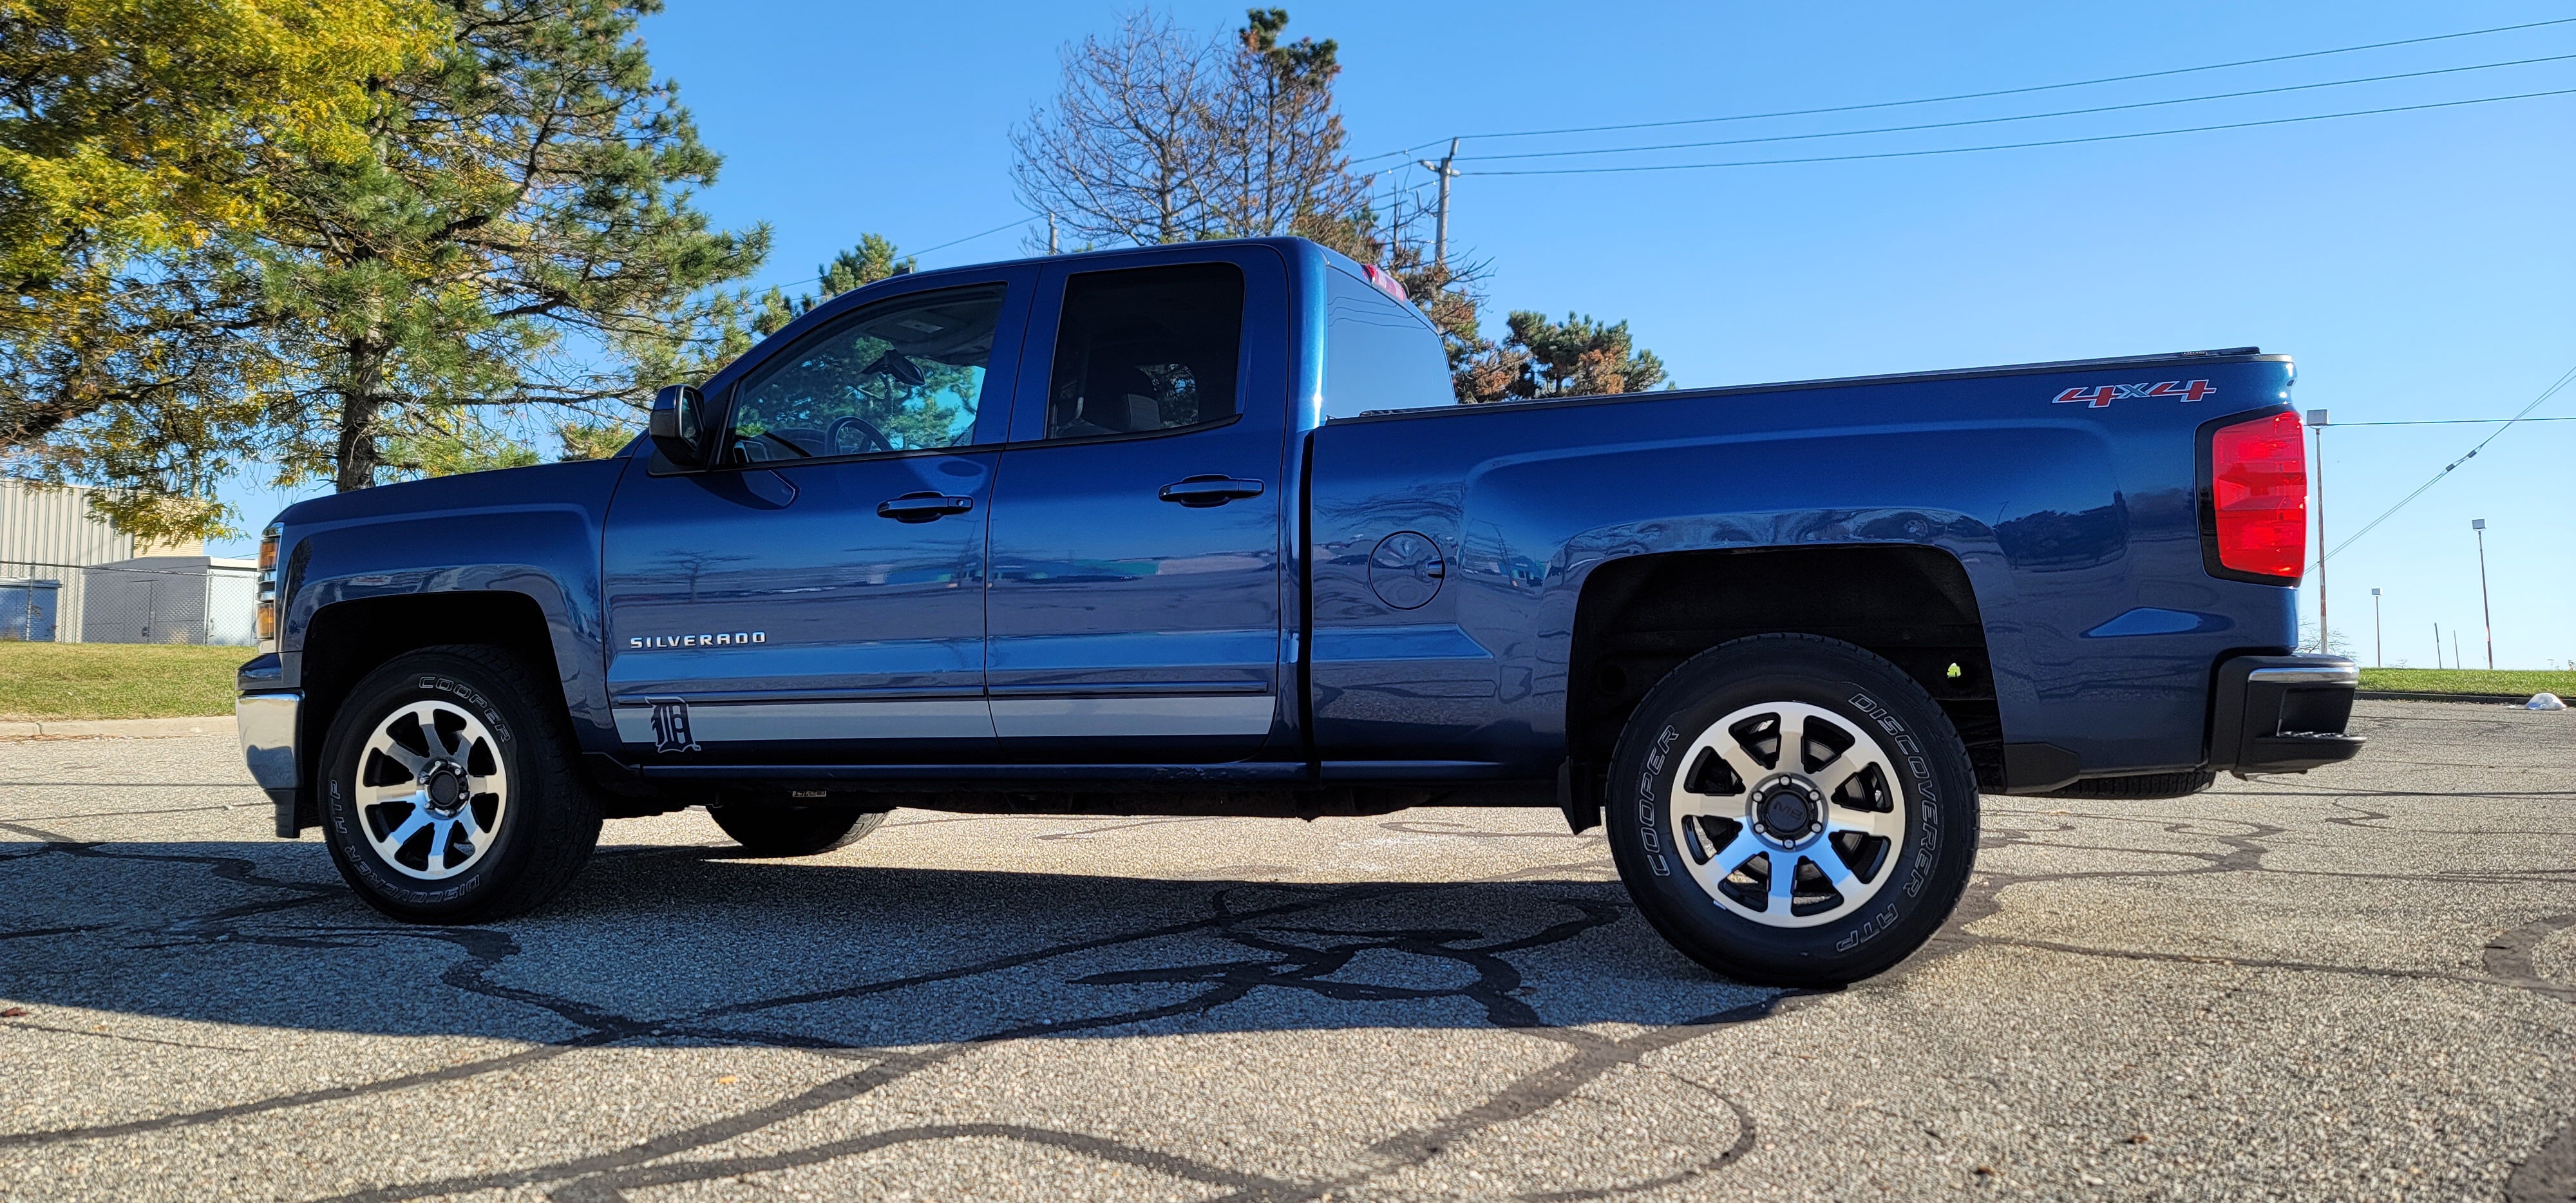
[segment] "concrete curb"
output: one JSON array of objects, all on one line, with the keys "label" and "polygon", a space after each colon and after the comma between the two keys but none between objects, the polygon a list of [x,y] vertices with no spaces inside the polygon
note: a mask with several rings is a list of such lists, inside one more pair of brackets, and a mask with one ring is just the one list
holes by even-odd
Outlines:
[{"label": "concrete curb", "polygon": [[2430,701],[2482,704],[2497,703],[2511,704],[2518,707],[2526,704],[2533,695],[2514,694],[2433,693],[2360,690],[2355,695],[2357,699],[2373,700]]},{"label": "concrete curb", "polygon": [[78,736],[132,738],[173,737],[234,732],[236,722],[231,714],[219,716],[112,720],[72,720],[0,721],[0,738],[69,737]]}]

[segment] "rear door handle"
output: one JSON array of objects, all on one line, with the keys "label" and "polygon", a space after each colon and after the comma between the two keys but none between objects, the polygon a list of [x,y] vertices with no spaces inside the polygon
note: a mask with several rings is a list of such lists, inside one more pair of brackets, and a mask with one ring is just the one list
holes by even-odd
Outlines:
[{"label": "rear door handle", "polygon": [[926,491],[906,494],[880,503],[875,510],[879,516],[907,523],[926,523],[948,515],[969,512],[975,503],[971,497],[948,495]]},{"label": "rear door handle", "polygon": [[1202,475],[1164,486],[1159,493],[1160,499],[1194,508],[1202,508],[1220,505],[1235,499],[1259,496],[1265,491],[1265,483],[1255,480],[1239,479],[1218,475]]}]

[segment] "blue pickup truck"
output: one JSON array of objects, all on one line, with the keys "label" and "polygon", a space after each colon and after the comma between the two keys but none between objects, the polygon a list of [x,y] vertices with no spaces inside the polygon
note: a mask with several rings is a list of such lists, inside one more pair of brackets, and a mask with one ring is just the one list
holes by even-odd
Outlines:
[{"label": "blue pickup truck", "polygon": [[478,922],[534,907],[565,887],[610,819],[702,806],[753,854],[811,855],[863,835],[896,805],[991,813],[1343,816],[1427,805],[1556,806],[1578,832],[1600,823],[1641,914],[1688,956],[1744,981],[1828,985],[1877,973],[1914,951],[1948,915],[1973,869],[1980,793],[2143,799],[2189,795],[2222,773],[2296,772],[2353,756],[2351,662],[2294,652],[2307,476],[2289,360],[2253,348],[1726,388],[1459,406],[1436,332],[1382,271],[1288,238],[1082,254],[903,275],[828,301],[697,386],[662,389],[644,435],[619,457],[403,483],[296,504],[265,532],[261,654],[240,670],[239,730],[282,837],[318,825],[341,872],[366,902],[405,921]]}]

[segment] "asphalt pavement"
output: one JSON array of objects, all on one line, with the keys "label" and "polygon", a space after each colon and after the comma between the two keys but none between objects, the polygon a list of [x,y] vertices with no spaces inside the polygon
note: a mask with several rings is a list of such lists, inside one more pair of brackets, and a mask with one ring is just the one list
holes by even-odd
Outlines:
[{"label": "asphalt pavement", "polygon": [[851,848],[808,860],[743,859],[701,811],[610,824],[600,855],[564,897],[529,918],[482,928],[403,927],[366,910],[343,889],[316,835],[280,842],[228,735],[0,740],[0,1199],[902,1200],[1901,1199],[1978,1194],[2077,1199],[2576,1199],[2576,718],[2495,706],[2363,701],[2356,728],[2374,741],[2358,763],[2156,803],[1987,798],[1977,881],[1945,932],[1897,971],[1835,993],[1778,992],[1721,981],[1668,949],[1629,908],[1598,832],[1571,836],[1553,811],[1428,809],[1363,820],[996,818],[903,811]]}]

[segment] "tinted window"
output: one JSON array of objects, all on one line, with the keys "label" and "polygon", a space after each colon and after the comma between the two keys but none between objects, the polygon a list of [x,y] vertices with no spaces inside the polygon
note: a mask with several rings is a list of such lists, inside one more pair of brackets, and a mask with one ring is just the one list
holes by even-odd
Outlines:
[{"label": "tinted window", "polygon": [[925,293],[866,308],[762,364],[738,391],[731,441],[736,461],[771,461],[959,446],[971,442],[1004,295],[1001,285]]},{"label": "tinted window", "polygon": [[1328,332],[1324,405],[1326,418],[1349,417],[1363,412],[1431,407],[1455,403],[1445,352],[1431,325],[1410,306],[1399,303],[1373,286],[1337,268],[1327,273]]},{"label": "tinted window", "polygon": [[1235,415],[1244,290],[1242,272],[1232,264],[1202,264],[1073,275],[1067,282],[1049,387],[1046,438],[1068,438],[1171,429],[1224,420]]}]

